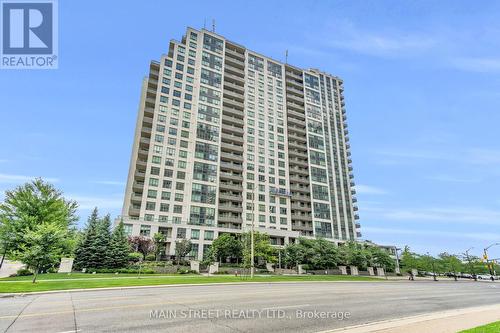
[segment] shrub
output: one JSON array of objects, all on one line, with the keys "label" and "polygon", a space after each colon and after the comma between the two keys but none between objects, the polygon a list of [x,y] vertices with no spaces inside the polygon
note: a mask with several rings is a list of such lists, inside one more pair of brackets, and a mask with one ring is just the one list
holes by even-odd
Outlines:
[{"label": "shrub", "polygon": [[137,252],[132,252],[128,254],[128,260],[131,262],[139,262],[143,257],[143,255],[141,253]]},{"label": "shrub", "polygon": [[199,273],[193,270],[181,268],[176,272],[179,274],[197,274]]},{"label": "shrub", "polygon": [[31,270],[24,268],[20,268],[22,269],[19,269],[15,275],[16,276],[28,276],[33,275],[33,272]]},{"label": "shrub", "polygon": [[155,261],[156,259],[156,258],[155,254],[148,254],[147,256],[146,254],[145,260],[148,261]]}]

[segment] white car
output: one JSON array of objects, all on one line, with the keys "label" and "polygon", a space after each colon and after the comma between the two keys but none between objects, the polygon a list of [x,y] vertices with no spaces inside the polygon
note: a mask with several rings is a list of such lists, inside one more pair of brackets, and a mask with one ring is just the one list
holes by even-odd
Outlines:
[{"label": "white car", "polygon": [[478,274],[477,277],[478,279],[483,280],[491,280],[491,277],[493,277],[489,274]]}]

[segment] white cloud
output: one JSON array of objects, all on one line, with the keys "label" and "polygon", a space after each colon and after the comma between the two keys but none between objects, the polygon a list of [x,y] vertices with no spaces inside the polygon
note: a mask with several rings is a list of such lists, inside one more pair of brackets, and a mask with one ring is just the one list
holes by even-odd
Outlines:
[{"label": "white cloud", "polygon": [[97,197],[91,196],[71,195],[67,195],[67,197],[78,202],[80,209],[92,209],[97,206],[99,209],[121,209],[123,204],[123,198],[114,196],[112,197]]},{"label": "white cloud", "polygon": [[[40,176],[28,176],[22,175],[4,174],[0,174],[0,183],[2,183],[15,184],[29,182]],[[43,179],[48,182],[53,182],[51,183],[59,182],[59,179],[55,178],[40,177]]]},{"label": "white cloud", "polygon": [[365,218],[372,220],[376,219],[383,220],[418,222],[423,222],[427,221],[453,224],[454,223],[459,223],[491,225],[500,226],[500,210],[494,210],[475,207],[445,207],[413,208],[394,208],[396,209],[366,206],[362,208],[366,212]]},{"label": "white cloud", "polygon": [[500,234],[491,233],[485,232],[484,233],[478,232],[473,233],[467,232],[442,231],[432,230],[420,230],[410,229],[390,228],[368,227],[363,227],[362,231],[369,234],[396,235],[418,235],[422,236],[454,238],[459,239],[471,239],[483,241],[494,241],[500,239]]},{"label": "white cloud", "polygon": [[500,72],[500,58],[484,58],[475,57],[477,58],[469,57],[469,58],[466,57],[462,58],[456,58],[451,60],[450,63],[453,67],[461,70],[475,72],[485,73]]},{"label": "white cloud", "polygon": [[362,194],[376,194],[374,195],[388,194],[386,193],[388,192],[383,189],[372,186],[360,184],[356,184],[355,188],[357,193]]},{"label": "white cloud", "polygon": [[[329,25],[324,29],[326,38],[320,40],[325,46],[340,49],[344,49],[356,52],[370,55],[386,57],[413,56],[419,52],[428,50],[438,44],[438,42],[435,37],[430,35],[414,34],[395,30],[391,31],[375,32],[372,30],[365,30],[361,29],[349,21],[343,20],[338,20],[334,23]],[[314,37],[318,36],[315,33]]]},{"label": "white cloud", "polygon": [[104,185],[111,185],[124,186],[125,184],[125,182],[119,181],[104,180],[101,180],[97,181],[92,181],[92,183]]},{"label": "white cloud", "polygon": [[443,182],[460,183],[477,183],[481,181],[480,179],[476,178],[463,178],[446,175],[437,175],[435,176],[431,176],[427,177],[427,179],[432,180]]}]

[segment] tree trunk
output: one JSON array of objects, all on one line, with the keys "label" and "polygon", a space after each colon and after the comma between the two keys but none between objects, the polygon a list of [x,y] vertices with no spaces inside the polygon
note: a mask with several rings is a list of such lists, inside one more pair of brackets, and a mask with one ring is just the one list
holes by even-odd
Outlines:
[{"label": "tree trunk", "polygon": [[35,283],[36,281],[36,280],[38,273],[38,269],[39,271],[38,266],[34,271],[34,277],[33,275],[32,283]]},{"label": "tree trunk", "polygon": [[6,254],[7,250],[7,245],[4,250],[0,264],[0,269],[2,268]]}]

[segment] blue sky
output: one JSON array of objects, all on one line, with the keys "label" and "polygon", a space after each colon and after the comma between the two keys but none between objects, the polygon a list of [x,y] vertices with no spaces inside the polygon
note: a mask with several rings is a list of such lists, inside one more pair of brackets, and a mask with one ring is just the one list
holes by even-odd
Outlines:
[{"label": "blue sky", "polygon": [[[116,217],[120,212],[127,174],[140,90],[141,80],[147,73],[149,61],[167,52],[169,39],[180,39],[187,25],[200,28],[216,19],[217,32],[258,52],[283,60],[287,48],[290,63],[304,67],[317,67],[343,78],[363,236],[378,243],[408,245],[418,251],[436,253],[446,250],[457,254],[473,246],[475,255],[486,245],[500,241],[500,39],[500,3],[455,1],[199,1],[170,2],[162,1],[59,1],[59,70],[32,71],[0,71],[0,190],[8,189],[35,176],[45,177],[53,181],[70,197],[81,202],[80,215],[84,221],[94,205]],[[491,250],[492,256],[500,257],[500,247]]]}]

